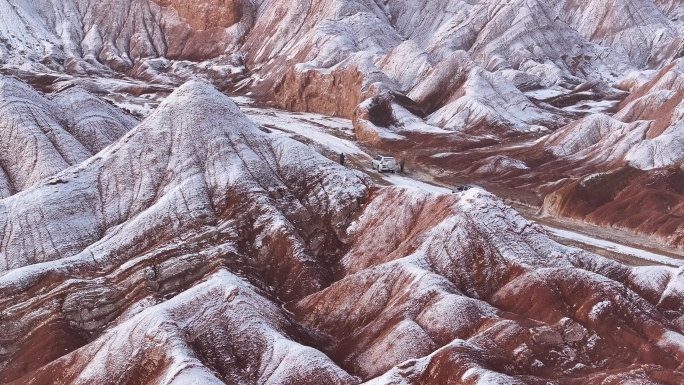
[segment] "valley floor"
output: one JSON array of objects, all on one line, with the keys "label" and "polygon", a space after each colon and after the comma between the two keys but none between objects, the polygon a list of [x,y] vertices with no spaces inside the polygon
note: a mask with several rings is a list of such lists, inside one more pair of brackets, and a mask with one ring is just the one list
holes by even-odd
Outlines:
[{"label": "valley floor", "polygon": [[[301,113],[269,108],[255,107],[249,98],[240,97],[235,99],[246,114],[264,129],[276,135],[286,135],[314,147],[317,151],[337,161],[340,152],[345,154],[348,166],[368,174],[379,184],[410,186],[433,192],[449,194],[463,181],[454,180],[445,185],[445,179],[439,170],[431,170],[419,165],[407,165],[406,174],[381,174],[370,167],[372,156],[378,153],[377,149],[357,143],[354,139],[351,121],[341,118],[332,117],[311,113]],[[551,217],[540,214],[540,207],[520,202],[517,196],[508,196],[507,191],[493,186],[484,186],[504,199],[521,213],[525,218],[539,223],[544,226],[552,237],[562,244],[579,247],[632,266],[638,266],[658,264],[677,267],[684,266],[684,252],[665,246],[647,238],[628,233],[622,230],[595,226],[563,218]],[[531,145],[534,140],[528,142],[496,145],[499,147],[507,148]]]}]

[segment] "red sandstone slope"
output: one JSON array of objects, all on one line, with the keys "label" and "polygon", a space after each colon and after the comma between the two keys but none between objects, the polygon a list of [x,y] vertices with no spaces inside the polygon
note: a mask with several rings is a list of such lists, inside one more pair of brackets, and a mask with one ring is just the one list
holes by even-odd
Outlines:
[{"label": "red sandstone slope", "polygon": [[683,106],[682,62],[680,58],[655,74],[649,80],[634,86],[630,96],[621,103],[617,112],[611,117],[601,114],[591,115],[560,129],[526,153],[518,154],[519,158],[530,165],[540,158],[553,158],[516,179],[564,180],[555,186],[551,185],[541,188],[546,195],[544,208],[550,214],[572,217],[599,225],[619,227],[650,235],[671,246],[680,247],[684,244],[681,234],[684,229],[682,221],[682,194],[681,177],[683,125],[681,121]]},{"label": "red sandstone slope", "polygon": [[[613,369],[626,377],[638,375],[645,381],[650,372],[679,368],[682,352],[680,343],[657,342],[664,335],[680,336],[681,319],[662,317],[664,309],[658,300],[649,303],[636,294],[650,289],[633,279],[641,273],[582,251],[561,246],[550,241],[539,227],[524,220],[484,191],[476,190],[457,196],[437,196],[424,192],[389,189],[375,198],[352,228],[356,238],[350,251],[342,261],[345,277],[327,289],[288,306],[303,322],[333,337],[334,343],[328,347],[329,355],[344,363],[343,367],[366,378],[378,376],[394,365],[399,365],[374,383],[471,383],[493,381],[504,383],[544,383],[544,378],[552,378],[555,383],[575,383],[606,378]],[[674,383],[681,380],[680,374],[671,373],[663,375]],[[656,361],[661,368],[647,367]]]},{"label": "red sandstone slope", "polygon": [[514,189],[514,193],[530,190],[543,205],[543,212],[548,215],[567,217],[601,226],[616,227],[650,237],[669,246],[681,248],[684,244],[682,215],[683,186],[681,182],[684,157],[682,150],[682,117],[683,105],[682,60],[677,59],[660,70],[634,73],[617,85],[630,95],[620,102],[615,102],[615,113],[590,113],[536,140],[530,139],[509,147],[503,144],[480,149],[448,152],[443,146],[437,152],[446,153],[446,157],[430,160],[431,165],[455,170],[457,174],[492,185],[502,185]]}]

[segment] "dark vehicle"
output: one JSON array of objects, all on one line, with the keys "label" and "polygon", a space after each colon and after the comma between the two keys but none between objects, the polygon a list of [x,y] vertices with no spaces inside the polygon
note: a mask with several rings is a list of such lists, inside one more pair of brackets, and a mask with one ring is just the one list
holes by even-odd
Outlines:
[{"label": "dark vehicle", "polygon": [[452,193],[456,193],[463,192],[467,191],[473,188],[473,186],[467,185],[461,185],[452,190]]}]

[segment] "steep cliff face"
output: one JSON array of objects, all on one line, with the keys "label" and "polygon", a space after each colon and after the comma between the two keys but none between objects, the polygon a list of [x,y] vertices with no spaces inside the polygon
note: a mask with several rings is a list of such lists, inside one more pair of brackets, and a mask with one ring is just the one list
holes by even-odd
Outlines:
[{"label": "steep cliff face", "polygon": [[206,30],[216,28],[229,28],[242,21],[246,15],[252,23],[255,11],[255,6],[253,2],[245,0],[215,0],[203,2],[191,2],[183,0],[157,0],[156,3],[163,7],[175,10],[182,19],[188,22],[191,27],[196,30]]}]

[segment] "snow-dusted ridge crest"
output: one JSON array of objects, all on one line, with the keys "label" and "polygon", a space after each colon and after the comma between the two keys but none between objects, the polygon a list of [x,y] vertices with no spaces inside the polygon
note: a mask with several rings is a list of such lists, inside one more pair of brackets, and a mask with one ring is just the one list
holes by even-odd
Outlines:
[{"label": "snow-dusted ridge crest", "polygon": [[[157,218],[158,213],[144,213],[152,206],[180,208],[193,219],[209,220],[231,203],[226,191],[233,187],[239,192],[274,194],[285,188],[294,169],[312,168],[320,178],[321,188],[341,177],[348,178],[354,191],[330,191],[330,198],[344,200],[363,193],[364,187],[354,186],[352,182],[364,181],[364,177],[335,165],[296,141],[281,137],[270,138],[245,117],[231,100],[206,83],[193,80],[179,88],[146,120],[115,143],[81,164],[66,170],[38,186],[3,200],[5,228],[11,227],[11,222],[35,209],[44,210],[36,226],[50,226],[50,222],[70,230],[35,238],[36,233],[10,233],[2,239],[5,247],[2,252],[5,271],[28,264],[53,260],[81,250],[82,244],[73,239],[96,239],[104,235],[109,239],[113,230],[128,221],[140,221],[147,215]],[[32,237],[34,242],[42,240],[51,244],[52,252],[13,249],[14,245],[26,244],[22,237]],[[54,216],[47,214],[44,207],[61,199],[66,202],[60,209],[55,207]],[[277,204],[300,206],[284,197]],[[184,221],[168,219],[177,226],[182,226]],[[325,172],[338,167],[340,172],[330,174]],[[41,207],[26,202],[42,202]],[[162,215],[174,215],[175,209]],[[74,210],[66,209],[70,201]],[[184,195],[190,193],[195,202]]]},{"label": "snow-dusted ridge crest", "polygon": [[[604,364],[621,361],[625,356],[605,355],[604,346],[652,346],[657,352],[654,361],[680,367],[669,358],[684,355],[683,345],[671,342],[681,334],[680,320],[673,323],[661,315],[664,303],[679,297],[682,269],[658,268],[652,271],[632,269],[610,260],[551,241],[543,228],[526,220],[491,194],[477,188],[461,194],[438,194],[414,188],[392,187],[383,189],[367,206],[350,230],[355,235],[351,248],[341,261],[344,277],[329,287],[285,306],[306,324],[334,338],[326,351],[348,370],[366,379],[381,377],[368,383],[395,384],[445,383],[453,382],[484,383],[497,379],[503,383],[543,383],[544,376],[560,383],[575,383],[577,377],[587,381],[602,381],[612,371],[598,368]],[[631,363],[647,358],[643,353],[624,353]],[[602,323],[610,318],[625,330],[617,330]],[[621,368],[619,376],[636,375],[631,369]],[[625,342],[637,334],[644,342]],[[646,381],[652,374],[647,370],[638,377]],[[681,378],[674,371],[665,378]],[[651,277],[640,280],[641,273]]]}]

